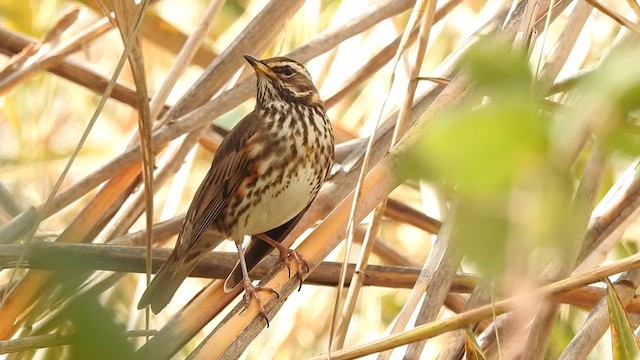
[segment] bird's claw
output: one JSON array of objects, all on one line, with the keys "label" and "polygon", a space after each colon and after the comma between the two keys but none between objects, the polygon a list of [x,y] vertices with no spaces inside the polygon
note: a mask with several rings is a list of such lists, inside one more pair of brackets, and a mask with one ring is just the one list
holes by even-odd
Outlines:
[{"label": "bird's claw", "polygon": [[264,291],[269,292],[273,294],[277,297],[280,297],[277,291],[272,288],[268,287],[255,286],[249,281],[244,281],[245,294],[244,298],[245,302],[245,309],[249,307],[251,303],[251,299],[254,298],[258,305],[260,314],[264,319],[266,323],[267,329],[269,326],[269,320],[266,314],[266,311],[258,294],[259,291]]},{"label": "bird's claw", "polygon": [[300,291],[302,286],[303,280],[303,274],[309,273],[309,267],[307,261],[295,250],[287,248],[283,248],[285,249],[280,249],[279,262],[284,263],[288,270],[288,276],[291,277],[291,267],[290,263],[292,260],[295,261],[298,267],[298,272],[295,274],[299,281],[299,286],[298,291]]}]

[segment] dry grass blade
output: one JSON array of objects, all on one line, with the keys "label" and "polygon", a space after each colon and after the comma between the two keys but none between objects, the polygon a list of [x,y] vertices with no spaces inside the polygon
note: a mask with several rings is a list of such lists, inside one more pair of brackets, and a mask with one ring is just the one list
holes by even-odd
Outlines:
[{"label": "dry grass blade", "polygon": [[[142,177],[144,186],[147,239],[146,281],[150,283],[153,236],[152,230],[154,221],[154,180],[155,158],[151,139],[153,123],[147,87],[147,82],[143,62],[142,50],[138,34],[142,20],[142,16],[148,4],[146,0],[137,5],[132,3],[114,2],[115,19],[122,38],[126,46],[130,46],[129,62],[138,94],[138,132],[142,157]],[[146,329],[149,330],[149,310],[146,314]],[[160,109],[158,105],[157,109],[158,113]]]},{"label": "dry grass blade", "polygon": [[[411,330],[404,331],[370,343],[334,352],[331,358],[337,360],[352,359],[374,353],[434,337],[453,330],[460,329],[487,318],[507,312],[517,307],[519,303],[533,294],[528,294],[503,300],[491,305],[487,305],[473,309],[447,319],[435,321],[415,328]],[[640,255],[634,255],[624,259],[584,274],[574,276],[545,286],[537,290],[536,294],[542,298],[546,298],[555,294],[568,291],[597,282],[601,279],[621,272],[633,269],[640,264]],[[325,357],[317,357],[318,360]]]},{"label": "dry grass blade", "polygon": [[78,9],[65,16],[57,26],[55,26],[49,34],[33,47],[26,47],[8,67],[0,73],[0,94],[5,93],[28,77],[33,75],[54,65],[70,54],[77,51],[83,46],[87,44],[106,33],[112,27],[106,19],[96,23],[91,27],[74,37],[63,42],[60,38],[61,33],[74,21],[78,14]]},{"label": "dry grass blade", "polygon": [[580,272],[592,267],[594,263],[599,263],[607,250],[621,235],[624,230],[637,218],[640,205],[640,198],[637,194],[640,190],[640,164],[636,159],[623,173],[602,200],[597,212],[599,216],[591,223],[584,240],[577,261],[580,266],[576,271]]},{"label": "dry grass blade", "polygon": [[[595,305],[582,327],[577,333],[567,346],[559,359],[564,360],[586,358],[595,346],[598,340],[603,336],[610,325],[609,320],[609,314],[606,294],[602,294],[599,302]],[[622,277],[622,282],[618,281],[613,285],[618,296],[623,305],[628,305],[631,300],[635,297],[635,287],[629,286],[629,282],[636,285],[640,279],[640,270],[634,269],[629,272]]]},{"label": "dry grass blade", "polygon": [[[395,70],[399,60],[399,56],[405,49],[409,41],[411,30],[420,24],[420,29],[418,37],[417,51],[409,77],[409,82],[403,104],[399,112],[390,145],[394,146],[409,126],[409,118],[418,82],[417,78],[421,67],[426,50],[430,31],[434,23],[436,1],[422,1],[415,4],[410,20],[406,26],[399,45],[396,60],[393,65]],[[358,260],[356,272],[351,282],[338,328],[336,334],[336,343],[333,349],[339,349],[343,347],[351,317],[355,308],[355,304],[363,282],[363,277],[366,271],[369,255],[377,236],[382,215],[387,205],[386,199],[374,209],[372,222],[369,227]],[[370,147],[363,160],[363,170],[368,165]],[[354,228],[350,228],[348,241],[352,239]],[[373,143],[373,134],[370,138],[369,148]],[[348,250],[345,254],[345,261],[348,255]],[[383,104],[381,112],[385,109]],[[349,226],[355,226],[352,222]],[[360,188],[358,183],[356,189]]]},{"label": "dry grass blade", "polygon": [[215,17],[220,10],[223,3],[221,0],[216,1],[212,1],[204,13],[201,22],[194,32],[189,37],[180,51],[177,56],[173,67],[167,76],[162,86],[154,98],[151,105],[151,115],[152,119],[156,119],[162,109],[162,104],[164,104],[171,90],[180,76],[184,71],[186,67],[192,60],[204,39],[205,35],[211,26]]},{"label": "dry grass blade", "polygon": [[[0,310],[0,338],[6,339],[14,334],[18,326],[25,318],[25,313],[37,294],[46,282],[49,274],[39,273],[28,274],[4,296]],[[98,210],[97,212],[89,211],[83,212],[76,220],[58,239],[59,242],[74,242],[87,241],[86,237],[90,235],[91,231],[95,231],[92,226],[97,221],[103,220],[113,213],[111,202],[122,198],[122,189],[126,189],[127,185],[119,188],[118,195],[111,196],[108,202],[94,203],[92,210]],[[45,213],[49,203],[61,186],[62,182],[87,138],[89,133],[96,121],[115,83],[117,76],[123,68],[131,48],[131,43],[127,44],[109,85],[85,131],[71,157],[44,205]],[[134,178],[126,179],[129,187]]]},{"label": "dry grass blade", "polygon": [[[416,2],[412,11],[408,22],[403,31],[393,62],[386,94],[367,144],[355,189],[354,195],[346,231],[347,235],[342,274],[340,284],[345,283],[346,269],[357,225],[355,217],[362,190],[362,185],[368,169],[375,136],[383,116],[392,86],[395,81],[396,70],[401,56],[405,51],[410,38],[411,31],[419,22],[424,12],[424,3]],[[350,303],[346,303],[341,312],[342,286],[338,287],[336,294],[330,327],[329,348],[329,357],[332,350],[342,348],[353,310],[359,289],[358,280],[354,279],[347,298]],[[361,268],[365,268],[372,245],[370,244],[377,235],[377,228],[379,224],[379,218],[385,206],[384,201],[374,210],[374,219],[367,233],[361,255],[358,262]],[[401,110],[392,141],[392,147],[397,139],[398,124],[403,124]],[[403,110],[408,116],[407,106],[410,110],[412,100]]]},{"label": "dry grass blade", "polygon": [[[63,57],[58,63],[54,64],[47,68],[48,71],[59,76],[98,93],[103,93],[111,80],[106,78],[77,61]],[[0,52],[6,55],[12,56],[20,53],[23,49],[36,46],[36,41],[27,37],[2,27],[0,27]],[[109,96],[135,108],[137,105],[137,97],[135,91],[120,83],[116,84]]]},{"label": "dry grass blade", "polygon": [[578,2],[571,15],[560,37],[551,53],[551,57],[547,59],[538,76],[537,86],[545,91],[547,91],[555,81],[562,68],[565,64],[570,53],[575,46],[578,37],[591,12],[591,6],[584,2]]},{"label": "dry grass blade", "polygon": [[625,27],[636,34],[640,33],[640,27],[633,22],[620,15],[615,11],[609,8],[605,5],[595,0],[587,0],[585,1],[606,15],[616,22]]},{"label": "dry grass blade", "polygon": [[[57,333],[42,335],[4,341],[0,341],[0,354],[15,353],[22,352],[42,348],[48,348],[57,346],[68,345],[72,343],[73,337],[70,335],[65,335]],[[150,336],[154,335],[155,331],[132,331],[127,333],[127,336],[132,337]]]}]

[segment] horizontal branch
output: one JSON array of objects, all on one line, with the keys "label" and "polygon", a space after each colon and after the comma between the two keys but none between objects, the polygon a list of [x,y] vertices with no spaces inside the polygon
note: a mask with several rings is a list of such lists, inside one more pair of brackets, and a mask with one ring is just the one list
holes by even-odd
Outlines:
[{"label": "horizontal branch", "polygon": [[[66,270],[70,269],[85,270],[100,270],[136,273],[145,273],[145,248],[141,247],[83,244],[68,244],[34,241],[26,245],[0,245],[0,268],[14,267],[21,260],[20,267],[34,269]],[[418,268],[391,266],[371,266],[367,270],[365,285],[398,288],[411,288],[419,272]],[[191,273],[192,277],[219,279],[225,279],[237,262],[237,252],[212,252],[200,262]],[[334,262],[323,262],[317,270],[306,279],[308,283],[323,285],[336,286],[341,264]],[[251,272],[255,278],[262,278],[275,267],[278,257],[272,254]],[[470,276],[461,276],[452,291],[457,292],[471,292],[475,286],[477,278]],[[153,249],[152,267],[155,273],[170,254],[170,248]],[[348,272],[353,274],[354,264],[350,264]]]},{"label": "horizontal branch", "polygon": [[[86,244],[65,244],[34,241],[26,245],[0,245],[0,269],[15,266],[17,261],[22,260],[21,267],[25,268],[54,270],[59,269],[96,270],[137,273],[145,274],[145,247]],[[364,285],[394,288],[412,288],[421,269],[412,267],[368,265]],[[192,277],[225,279],[237,262],[237,254],[233,252],[212,252],[198,264],[191,274]],[[592,308],[606,294],[604,289],[588,286],[552,296],[551,301],[573,305],[586,309]],[[310,284],[330,286],[337,286],[341,264],[336,262],[323,262],[305,281]],[[479,278],[471,275],[457,275],[449,291],[459,293],[468,293],[474,290]],[[257,279],[266,276],[269,271],[274,270],[278,257],[271,254],[250,273]],[[159,248],[153,250],[153,271],[156,272],[169,255],[171,249]],[[626,308],[629,312],[640,313],[640,299],[633,299]],[[355,268],[355,264],[349,264],[347,271],[347,287]]]}]

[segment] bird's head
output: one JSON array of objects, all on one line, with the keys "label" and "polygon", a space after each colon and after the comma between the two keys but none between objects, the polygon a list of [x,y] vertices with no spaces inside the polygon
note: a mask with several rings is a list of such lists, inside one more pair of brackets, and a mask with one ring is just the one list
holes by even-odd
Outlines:
[{"label": "bird's head", "polygon": [[250,55],[245,55],[244,57],[254,69],[257,76],[257,107],[264,107],[274,103],[296,104],[313,107],[316,106],[324,106],[309,73],[304,66],[294,60],[283,57],[276,57],[260,60]]}]

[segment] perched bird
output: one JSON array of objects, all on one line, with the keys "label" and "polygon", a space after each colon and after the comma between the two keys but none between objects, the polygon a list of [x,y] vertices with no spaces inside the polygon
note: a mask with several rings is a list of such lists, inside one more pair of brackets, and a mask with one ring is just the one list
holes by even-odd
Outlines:
[{"label": "perched bird", "polygon": [[[153,312],[158,313],[166,306],[180,285],[202,258],[226,238],[234,241],[239,255],[239,268],[227,279],[225,289],[229,292],[238,282],[239,272],[246,291],[245,298],[248,305],[252,297],[258,301],[262,314],[266,317],[257,292],[271,289],[253,286],[248,273],[271,249],[266,244],[256,243],[255,237],[261,239],[280,250],[282,260],[295,259],[302,269],[306,264],[296,253],[273,239],[287,233],[316,196],[322,184],[327,178],[333,161],[334,149],[333,131],[322,101],[308,71],[300,63],[282,56],[261,60],[249,55],[244,55],[257,74],[257,99],[254,111],[242,119],[226,136],[215,155],[210,169],[198,189],[186,215],[182,230],[171,254],[159,270],[140,299],[138,310],[150,305]],[[254,237],[249,247],[249,267],[245,261],[241,242],[246,234]],[[202,236],[206,232],[215,234]]]}]

